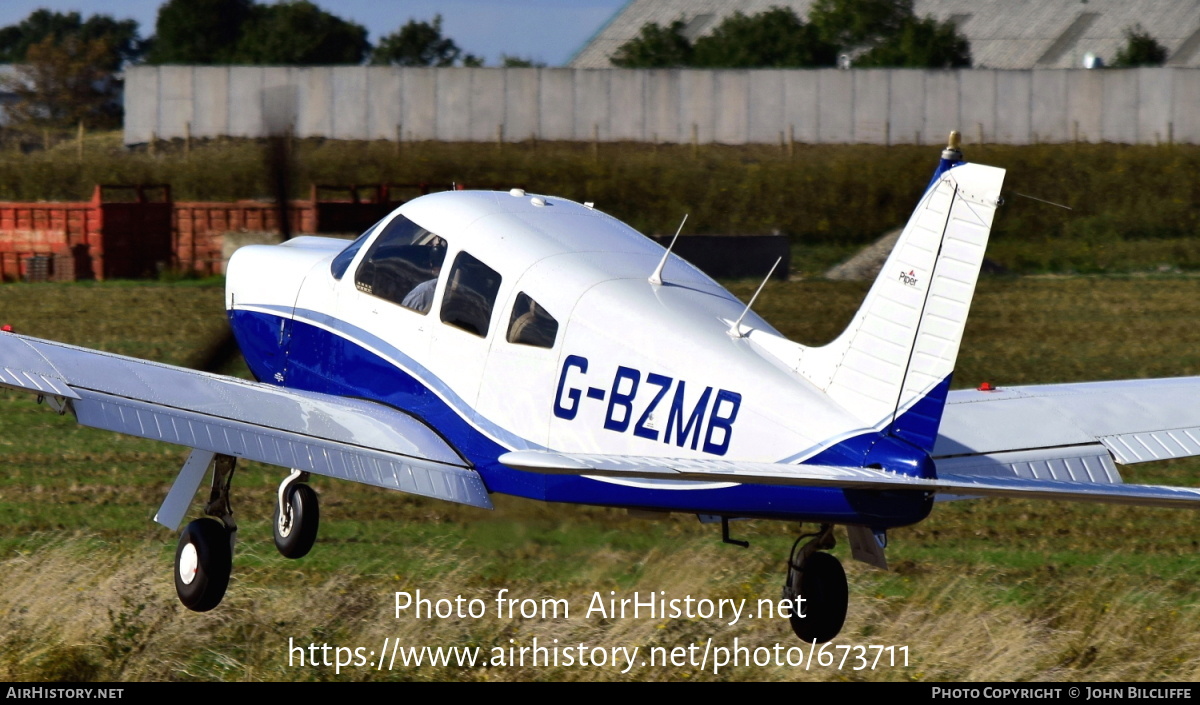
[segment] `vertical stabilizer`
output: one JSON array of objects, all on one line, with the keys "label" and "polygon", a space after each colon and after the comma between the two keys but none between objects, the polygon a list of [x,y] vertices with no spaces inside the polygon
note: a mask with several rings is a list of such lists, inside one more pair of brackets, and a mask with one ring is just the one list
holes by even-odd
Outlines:
[{"label": "vertical stabilizer", "polygon": [[999,203],[1004,169],[964,163],[939,171],[910,220],[861,307],[845,331],[834,342],[819,348],[802,348],[796,370],[828,394],[830,398],[865,423],[929,450],[935,439],[996,207]]}]

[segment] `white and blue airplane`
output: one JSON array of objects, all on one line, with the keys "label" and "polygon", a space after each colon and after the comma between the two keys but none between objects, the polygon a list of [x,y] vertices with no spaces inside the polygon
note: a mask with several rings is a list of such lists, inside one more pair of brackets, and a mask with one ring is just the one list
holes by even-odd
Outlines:
[{"label": "white and blue airplane", "polygon": [[439,192],[407,202],[353,242],[311,236],[238,250],[228,266],[226,305],[231,326],[256,383],[11,334],[0,334],[0,385],[32,392],[85,425],[192,447],[155,520],[176,530],[212,466],[212,487],[204,516],[187,524],[178,542],[174,573],[178,596],[191,610],[210,610],[222,600],[230,576],[236,527],[230,500],[235,463],[242,458],[292,469],[279,487],[274,526],[276,546],[287,557],[305,556],[316,538],[319,509],[308,475],[325,475],[486,508],[492,493],[652,512],[684,512],[722,523],[726,542],[730,518],[801,521],[820,527],[797,540],[787,561],[783,597],[805,600],[789,620],[800,639],[822,642],[837,636],[849,603],[845,572],[831,553],[836,525],[846,526],[853,557],[885,569],[886,530],[922,521],[938,500],[999,496],[1200,508],[1200,489],[1123,484],[1115,465],[1200,454],[1200,377],[951,391],[951,377],[1003,181],[1003,169],[966,163],[952,138],[923,197],[857,314],[840,337],[820,348],[792,343],[710,277],[593,205],[522,192]]}]

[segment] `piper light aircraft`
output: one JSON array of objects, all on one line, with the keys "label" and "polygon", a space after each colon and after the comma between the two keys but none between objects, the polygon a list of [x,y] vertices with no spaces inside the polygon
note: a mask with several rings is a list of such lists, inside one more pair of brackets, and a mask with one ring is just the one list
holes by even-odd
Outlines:
[{"label": "piper light aircraft", "polygon": [[352,242],[311,236],[237,251],[227,269],[228,319],[256,383],[11,334],[0,334],[0,385],[34,393],[85,425],[192,447],[155,520],[177,530],[211,466],[211,489],[203,517],[187,523],[178,541],[173,578],[182,604],[199,612],[217,607],[228,587],[235,531],[230,484],[239,458],[291,469],[279,486],[273,526],[280,553],[296,559],[310,551],[317,533],[319,500],[305,480],[314,473],[486,508],[493,493],[653,512],[687,512],[721,524],[728,543],[730,518],[776,519],[816,524],[816,532],[798,537],[788,558],[782,596],[800,606],[787,619],[804,641],[826,642],[840,631],[849,603],[845,570],[831,553],[836,525],[846,526],[853,557],[886,569],[886,532],[925,519],[937,500],[1000,496],[1200,508],[1200,489],[1123,484],[1115,465],[1200,454],[1200,377],[950,391],[951,377],[995,211],[1002,201],[1003,169],[966,163],[953,138],[893,251],[845,332],[824,347],[808,347],[789,341],[712,278],[591,204],[513,191],[436,193],[409,201]]}]

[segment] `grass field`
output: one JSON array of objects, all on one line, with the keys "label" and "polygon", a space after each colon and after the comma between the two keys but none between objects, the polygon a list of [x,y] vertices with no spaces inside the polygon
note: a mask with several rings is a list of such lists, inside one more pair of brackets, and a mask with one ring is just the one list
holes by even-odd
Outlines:
[{"label": "grass field", "polygon": [[[958,502],[939,505],[927,522],[892,532],[887,574],[850,561],[844,540],[833,552],[844,560],[851,583],[850,616],[837,644],[907,647],[908,664],[855,670],[853,655],[844,667],[740,666],[625,666],[429,665],[375,669],[371,666],[301,668],[288,645],[313,643],[380,651],[387,637],[411,646],[480,646],[491,660],[491,649],[552,644],[603,647],[711,647],[798,645],[785,621],[585,617],[593,594],[663,593],[667,597],[778,599],[785,557],[798,526],[764,521],[734,523],[733,536],[752,541],[749,550],[720,544],[719,529],[683,515],[653,522],[610,509],[548,505],[498,496],[493,513],[332,480],[314,479],[322,504],[322,532],[312,555],[296,563],[279,557],[272,545],[269,520],[280,469],[246,464],[234,480],[239,540],[230,592],[217,611],[195,615],[177,603],[170,577],[176,536],[150,521],[186,453],[178,448],[86,429],[14,392],[0,394],[0,446],[6,471],[0,477],[0,678],[8,680],[1021,680],[1195,680],[1200,677],[1200,565],[1195,514],[1179,511],[1017,501]],[[956,375],[957,387],[1200,374],[1200,279],[1174,275],[1155,277],[992,278],[980,283]],[[219,282],[7,285],[0,288],[0,320],[25,333],[178,364],[185,362],[225,325]],[[838,332],[858,305],[866,285],[817,282],[771,282],[755,309],[800,342],[819,343]],[[430,599],[479,598],[489,607],[484,618],[396,618],[394,593],[419,591]],[[570,616],[497,618],[494,599],[502,588],[515,598],[566,598]],[[1124,469],[1127,480],[1200,486],[1200,462],[1178,461]],[[747,298],[756,283],[732,282],[731,290]]]},{"label": "grass field", "polygon": [[[685,213],[689,215],[684,234],[785,234],[797,249],[795,268],[808,274],[820,271],[906,221],[941,153],[937,146],[799,145],[791,152],[773,145],[650,145],[635,143],[524,142],[515,144],[358,142],[310,139],[295,141],[291,169],[293,197],[309,198],[311,183],[351,185],[428,183],[440,188],[456,183],[473,188],[522,188],[588,202],[649,234],[672,234]],[[1200,145],[1059,144],[1022,146],[968,145],[964,153],[970,161],[1007,168],[1004,212],[996,221],[989,257],[1014,273],[1123,273],[1200,270],[1200,208]],[[270,198],[274,189],[262,143],[239,139],[162,143],[154,150],[124,148],[119,132],[88,135],[81,158],[73,141],[42,152],[0,151],[0,200],[87,200],[96,184],[170,183],[176,201]]]}]

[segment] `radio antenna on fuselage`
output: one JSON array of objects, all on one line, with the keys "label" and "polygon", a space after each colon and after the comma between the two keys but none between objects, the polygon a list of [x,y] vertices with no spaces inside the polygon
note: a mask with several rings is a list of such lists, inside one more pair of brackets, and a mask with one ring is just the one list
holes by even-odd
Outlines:
[{"label": "radio antenna on fuselage", "polygon": [[649,278],[649,282],[654,285],[662,285],[663,281],[661,276],[668,258],[679,235],[689,215],[685,214],[673,238],[656,269]]},{"label": "radio antenna on fuselage", "polygon": [[728,335],[735,338],[741,338],[745,336],[741,331],[740,324],[745,315],[750,311],[753,304],[782,259],[781,255],[777,259],[740,316],[732,325],[728,331]]}]

